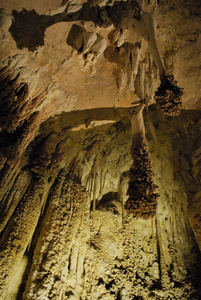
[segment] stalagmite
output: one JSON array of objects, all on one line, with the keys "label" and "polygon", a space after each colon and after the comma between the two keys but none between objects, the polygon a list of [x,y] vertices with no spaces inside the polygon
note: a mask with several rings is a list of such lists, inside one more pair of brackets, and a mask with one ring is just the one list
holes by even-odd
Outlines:
[{"label": "stalagmite", "polygon": [[0,262],[0,298],[4,299],[6,295],[8,285],[11,278],[12,278],[15,267],[19,263],[23,256],[36,227],[40,214],[41,206],[39,192],[40,194],[42,186],[41,186],[36,183],[29,191],[27,195],[23,197],[17,207],[15,212],[10,220],[8,225],[3,232],[0,242],[1,243]]},{"label": "stalagmite", "polygon": [[[78,250],[74,244],[74,240],[81,224],[83,215],[89,206],[89,198],[83,188],[78,184],[69,179],[65,172],[61,171],[57,179],[47,212],[43,229],[37,243],[36,250],[34,254],[32,268],[27,283],[23,299],[38,299],[46,300],[59,298],[60,292],[62,290],[66,291],[66,297],[67,295],[66,285],[68,279],[68,272],[75,274],[77,254]],[[41,281],[37,281],[39,277]]]},{"label": "stalagmite", "polygon": [[156,201],[159,195],[155,193],[156,186],[153,182],[153,175],[147,142],[146,141],[144,124],[142,111],[143,113],[144,104],[141,104],[131,116],[132,134],[132,140],[131,153],[133,160],[132,166],[129,171],[130,177],[128,191],[129,196],[125,204],[125,208],[135,216],[139,217],[147,218],[155,215],[156,211]]}]

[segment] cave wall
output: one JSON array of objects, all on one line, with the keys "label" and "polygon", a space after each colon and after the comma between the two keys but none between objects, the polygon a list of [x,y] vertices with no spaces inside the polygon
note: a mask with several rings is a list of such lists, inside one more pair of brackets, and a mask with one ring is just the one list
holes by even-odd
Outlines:
[{"label": "cave wall", "polygon": [[[21,1],[1,1],[0,20],[1,29],[0,96],[0,265],[0,299],[194,299],[200,299],[200,251],[201,247],[200,198],[200,44],[201,9],[199,1],[125,1],[121,2],[93,1],[37,1],[33,3],[27,0],[22,6]],[[140,217],[136,218],[125,209],[129,178],[129,172],[132,162],[130,150],[132,137],[129,115],[135,104],[144,98],[148,99],[150,115],[144,113],[146,136],[151,155],[152,164],[159,195],[155,216],[146,219],[144,204],[140,205]],[[149,35],[154,15],[157,22],[155,32],[162,61],[168,73],[174,75],[180,86],[184,88],[183,107],[180,116],[174,118],[162,116],[154,101],[154,94],[160,82],[160,69],[150,49]]]},{"label": "cave wall", "polygon": [[[158,151],[146,122],[147,139],[152,156],[154,173],[160,196],[157,206],[156,216],[144,220],[142,206],[142,217],[136,218],[124,209],[124,205],[128,186],[128,172],[132,162],[130,151],[131,141],[131,131],[129,121],[126,117],[116,122],[78,130],[67,129],[59,130],[63,118],[66,123],[66,115],[47,121],[36,140],[27,148],[28,164],[22,170],[18,169],[17,176],[6,197],[13,204],[9,206],[14,211],[3,231],[0,243],[5,245],[1,253],[1,266],[2,270],[1,289],[4,289],[5,297],[12,296],[15,284],[12,279],[21,260],[21,268],[26,268],[17,296],[27,299],[104,299],[130,299],[134,297],[146,299],[199,299],[200,253],[188,216],[189,212],[187,193],[184,180],[192,166],[193,144],[196,140],[200,112],[183,111],[177,120],[164,118],[154,106],[151,115],[155,125],[159,146]],[[13,194],[16,183],[22,194],[17,206]],[[182,154],[184,144],[190,139],[191,146]],[[92,208],[94,199],[96,203],[95,213]]]}]

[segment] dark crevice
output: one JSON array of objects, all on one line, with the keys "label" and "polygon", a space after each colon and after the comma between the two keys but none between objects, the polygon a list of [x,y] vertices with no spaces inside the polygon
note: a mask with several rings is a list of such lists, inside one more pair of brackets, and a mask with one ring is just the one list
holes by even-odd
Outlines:
[{"label": "dark crevice", "polygon": [[111,192],[113,191],[109,192],[106,194],[104,194],[99,203],[99,206],[101,206],[104,205],[102,206],[109,204],[111,201],[116,200],[118,196],[117,197],[117,192]]},{"label": "dark crevice", "polygon": [[118,291],[116,300],[121,300],[121,291]]},{"label": "dark crevice", "polygon": [[109,282],[110,283],[105,284],[106,289],[109,290],[114,284],[115,286],[115,280],[114,279]]},{"label": "dark crevice", "polygon": [[[23,299],[23,295],[25,288],[26,283],[31,267],[31,261],[28,257],[28,264],[24,273],[23,276],[21,283],[19,287],[19,290],[18,291],[16,300],[21,300]],[[25,255],[26,257],[26,254]]]},{"label": "dark crevice", "polygon": [[104,284],[104,280],[101,278],[99,278],[97,285],[99,285]]},{"label": "dark crevice", "polygon": [[156,222],[155,220],[156,224],[156,233],[157,249],[157,254],[158,258],[157,256],[158,259],[157,259],[159,267],[159,271],[160,285],[161,285],[162,272],[161,267],[161,253],[159,240],[160,238],[158,230],[157,218],[156,220],[155,218]]}]

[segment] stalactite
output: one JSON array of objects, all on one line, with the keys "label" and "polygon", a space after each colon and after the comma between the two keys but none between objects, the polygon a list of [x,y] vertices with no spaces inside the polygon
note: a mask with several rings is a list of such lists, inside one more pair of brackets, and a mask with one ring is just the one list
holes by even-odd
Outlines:
[{"label": "stalactite", "polygon": [[165,74],[161,75],[161,83],[158,89],[155,93],[155,99],[157,103],[160,107],[162,114],[168,116],[178,116],[180,113],[182,106],[182,102],[181,97],[183,94],[183,89],[179,87],[178,88],[177,82],[174,78],[174,76],[172,75],[168,75]]},{"label": "stalactite", "polygon": [[157,150],[160,155],[159,144],[157,135],[156,130],[152,121],[148,107],[148,103],[146,107],[146,112],[148,127],[152,136]]},{"label": "stalactite", "polygon": [[0,213],[2,214],[6,205],[6,200],[8,196],[20,171],[20,170],[23,166],[23,164],[22,166],[18,160],[15,164],[10,166],[6,163],[4,168],[3,168],[0,185]]},{"label": "stalactite", "polygon": [[[26,163],[26,158],[25,154],[27,148],[34,138],[39,128],[40,124],[37,113],[34,113],[29,120],[25,121],[19,131],[20,132],[14,132],[17,138],[15,138],[13,142],[9,145],[8,150],[7,156],[4,167],[1,172],[0,193],[0,214],[5,213],[5,217],[7,212],[5,210],[6,205],[5,200],[6,202],[9,197],[10,192],[11,194],[11,190],[15,185],[16,178],[18,178],[19,173]],[[18,202],[18,196],[16,200]],[[28,178],[27,181],[28,183]]]},{"label": "stalactite", "polygon": [[4,196],[5,200],[3,198],[0,203],[5,202],[5,206],[2,208],[2,212],[0,222],[0,232],[2,232],[2,231],[6,225],[14,211],[16,207],[25,193],[28,187],[31,182],[31,177],[32,179],[31,173],[27,170],[22,170],[17,177],[9,193]]},{"label": "stalactite", "polygon": [[182,107],[182,102],[181,97],[183,94],[183,89],[177,86],[177,82],[174,78],[174,75],[168,75],[162,58],[159,50],[158,45],[156,33],[156,21],[154,15],[148,12],[144,12],[141,17],[139,21],[134,19],[136,25],[139,31],[148,43],[149,50],[152,55],[155,62],[158,68],[160,76],[161,83],[158,89],[155,94],[155,99],[161,110],[162,114],[169,116],[175,116],[179,115]]},{"label": "stalactite", "polygon": [[[158,41],[156,31],[156,21],[155,17],[153,13],[145,12],[143,12],[140,21],[140,30],[145,33],[144,36],[144,37],[148,42],[148,44],[149,50],[153,57],[154,61],[158,68],[160,76],[166,72],[163,60],[160,53],[158,45]],[[144,26],[144,28],[141,27]]]},{"label": "stalactite", "polygon": [[155,93],[155,99],[160,108],[162,114],[169,116],[175,116],[179,115],[182,107],[182,102],[181,97],[183,94],[183,89],[177,86],[177,82],[174,78],[174,75],[167,75],[165,66],[160,54],[158,47],[157,39],[156,34],[156,22],[152,14],[146,13],[144,16],[144,22],[146,29],[148,32],[148,41],[149,49],[151,53],[158,68],[160,76],[161,83],[158,89]]}]

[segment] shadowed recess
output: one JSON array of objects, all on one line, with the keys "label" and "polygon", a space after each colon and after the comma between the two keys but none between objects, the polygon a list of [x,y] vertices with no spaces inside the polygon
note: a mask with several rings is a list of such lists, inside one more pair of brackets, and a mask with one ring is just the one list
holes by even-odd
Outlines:
[{"label": "shadowed recess", "polygon": [[38,15],[35,10],[29,11],[28,11],[24,9],[20,12],[18,12],[14,10],[12,14],[14,18],[14,20],[9,30],[12,35],[12,36],[16,42],[18,49],[27,48],[31,51],[33,51],[37,49],[37,47],[45,45],[44,44],[44,33],[47,27],[48,27],[54,24],[55,22],[53,17],[49,16],[42,15]]}]

